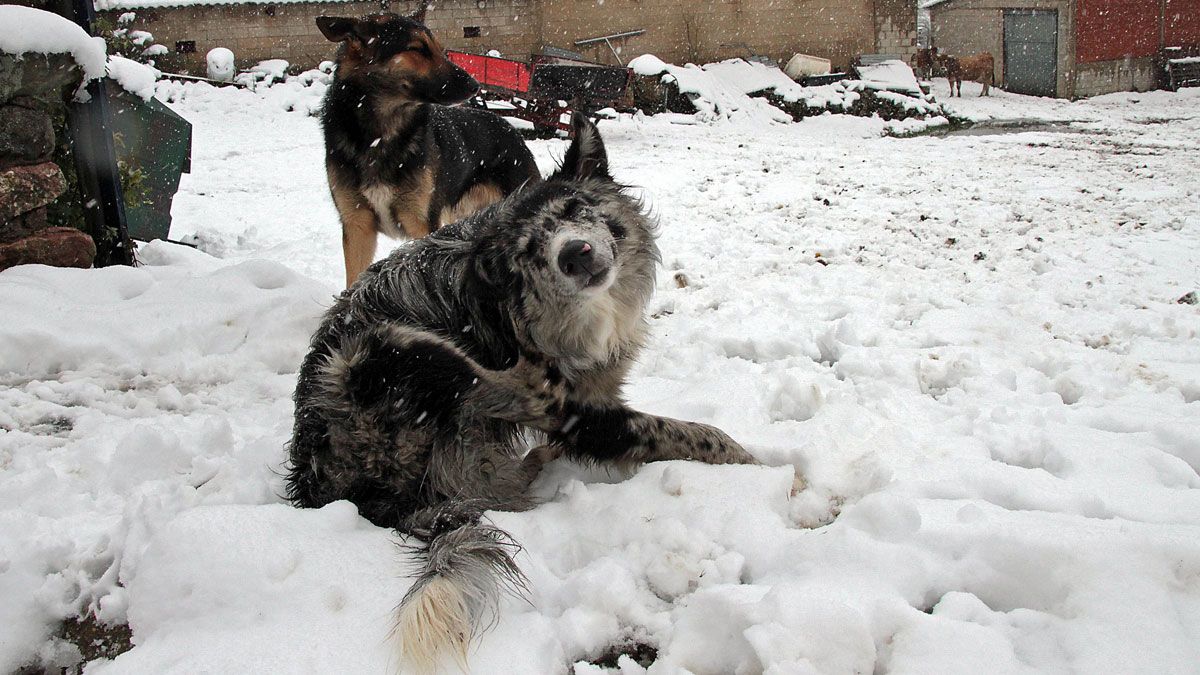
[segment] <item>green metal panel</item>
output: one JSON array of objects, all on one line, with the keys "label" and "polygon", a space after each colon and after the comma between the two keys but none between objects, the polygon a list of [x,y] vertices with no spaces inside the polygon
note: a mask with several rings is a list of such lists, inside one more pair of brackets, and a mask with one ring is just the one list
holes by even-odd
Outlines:
[{"label": "green metal panel", "polygon": [[112,131],[123,184],[129,237],[140,240],[167,239],[170,229],[172,200],[179,186],[181,173],[190,172],[191,124],[158,100],[145,101],[117,87],[109,87],[113,114]]},{"label": "green metal panel", "polygon": [[1016,93],[1054,97],[1057,92],[1057,46],[1058,16],[1056,10],[1006,10],[1004,17],[1004,69],[1006,90]]}]

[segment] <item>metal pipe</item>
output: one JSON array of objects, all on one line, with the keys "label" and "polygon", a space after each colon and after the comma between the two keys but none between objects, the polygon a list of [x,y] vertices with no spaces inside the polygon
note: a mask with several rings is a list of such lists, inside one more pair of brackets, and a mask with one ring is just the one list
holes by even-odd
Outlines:
[{"label": "metal pipe", "polygon": [[610,40],[639,36],[646,32],[644,28],[620,33],[574,41],[573,45],[580,46],[602,42],[606,42]]}]

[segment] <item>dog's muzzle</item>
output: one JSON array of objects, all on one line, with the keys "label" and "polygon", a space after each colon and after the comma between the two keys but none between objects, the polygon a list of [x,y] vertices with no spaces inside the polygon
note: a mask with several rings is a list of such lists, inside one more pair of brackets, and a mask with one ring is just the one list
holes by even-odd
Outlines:
[{"label": "dog's muzzle", "polygon": [[564,275],[575,280],[583,287],[590,287],[602,284],[606,279],[612,263],[597,256],[594,249],[590,243],[582,240],[572,240],[565,243],[560,250],[557,261],[559,268]]}]

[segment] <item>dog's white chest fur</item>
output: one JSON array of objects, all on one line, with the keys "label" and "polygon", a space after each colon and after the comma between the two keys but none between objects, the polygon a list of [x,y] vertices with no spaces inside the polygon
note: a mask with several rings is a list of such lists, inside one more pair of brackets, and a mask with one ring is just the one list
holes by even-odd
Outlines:
[{"label": "dog's white chest fur", "polygon": [[572,325],[563,327],[567,344],[574,347],[574,352],[589,361],[588,365],[604,363],[624,349],[641,343],[644,326],[641,309],[627,307],[610,293],[602,293],[594,296],[580,307],[578,312],[573,318]]},{"label": "dog's white chest fur", "polygon": [[378,183],[361,189],[362,194],[378,218],[379,230],[388,237],[399,238],[403,236],[403,231],[396,221],[392,206],[396,195],[395,189],[385,184]]}]

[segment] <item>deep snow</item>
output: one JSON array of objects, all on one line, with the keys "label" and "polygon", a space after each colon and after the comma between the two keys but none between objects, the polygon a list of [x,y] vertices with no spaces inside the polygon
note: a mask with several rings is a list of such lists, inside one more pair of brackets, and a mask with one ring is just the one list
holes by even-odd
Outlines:
[{"label": "deep snow", "polygon": [[[547,503],[528,513],[493,516],[520,541],[532,591],[528,604],[513,600],[470,658],[478,673],[598,673],[591,661],[618,645],[643,642],[658,650],[651,673],[1200,673],[1200,308],[1175,301],[1197,287],[1200,252],[1200,91],[1113,95],[1072,104],[977,90],[949,106],[974,119],[1024,119],[1061,124],[946,137],[884,138],[882,121],[829,115],[783,125],[750,118],[705,125],[675,114],[602,123],[616,176],[638,187],[661,221],[664,262],[651,312],[653,338],[628,387],[635,407],[721,426],[771,467],[650,464],[628,478],[557,462],[538,482]],[[0,273],[0,607],[0,672],[36,658],[69,658],[69,648],[45,639],[55,619],[90,607],[133,627],[135,649],[89,673],[246,672],[382,672],[395,664],[388,616],[408,585],[394,535],[368,525],[345,502],[306,512],[282,505],[279,466],[291,423],[290,393],[307,338],[342,277],[336,217],[325,188],[317,123],[302,113],[313,94],[283,84],[260,92],[163,84],[176,109],[196,125],[192,168],[175,203],[173,237],[193,237],[207,253],[158,242],[142,248],[143,268],[81,271],[26,267]],[[545,171],[566,145],[553,140],[530,143]],[[810,487],[789,500],[792,464],[804,471]],[[626,656],[619,672],[644,672]]]}]

